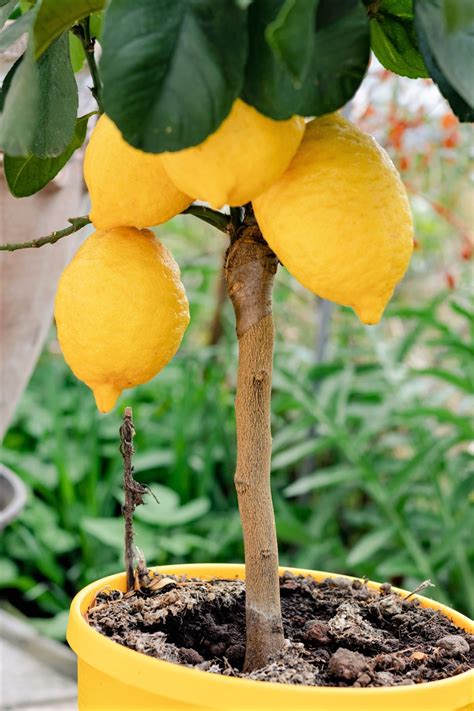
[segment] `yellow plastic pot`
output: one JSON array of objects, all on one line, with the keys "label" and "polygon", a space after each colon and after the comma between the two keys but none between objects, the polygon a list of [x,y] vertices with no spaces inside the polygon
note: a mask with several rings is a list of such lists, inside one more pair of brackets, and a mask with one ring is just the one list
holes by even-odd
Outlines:
[{"label": "yellow plastic pot", "polygon": [[[79,693],[79,711],[140,711],[144,709],[158,711],[247,711],[264,709],[270,711],[346,711],[353,709],[359,711],[467,711],[473,708],[474,671],[443,680],[411,686],[357,689],[295,686],[238,679],[200,671],[158,660],[125,648],[93,630],[83,616],[97,592],[105,587],[125,590],[125,574],[118,574],[96,581],[85,588],[72,600],[67,637],[70,645],[78,657]],[[245,579],[244,565],[224,564],[196,564],[188,565],[162,566],[158,569],[160,573],[184,574],[205,579],[216,578],[230,578]],[[474,625],[468,618],[434,601],[418,596],[421,605],[442,611],[459,626],[474,633]],[[299,569],[289,569],[292,573],[313,576],[317,581],[336,575],[328,573]],[[369,583],[370,588],[378,588],[377,583]]]}]

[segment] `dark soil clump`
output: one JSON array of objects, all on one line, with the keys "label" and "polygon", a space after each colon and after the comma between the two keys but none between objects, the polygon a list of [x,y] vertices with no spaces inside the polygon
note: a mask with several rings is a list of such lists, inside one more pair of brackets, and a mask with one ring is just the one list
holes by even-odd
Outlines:
[{"label": "dark soil clump", "polygon": [[400,598],[386,583],[380,591],[373,591],[362,581],[340,577],[317,582],[308,577],[296,577],[286,572],[280,581],[286,647],[265,667],[249,674],[242,673],[245,650],[245,584],[236,580],[202,580],[147,574],[139,590],[123,595],[117,591],[105,590],[98,594],[86,617],[92,627],[119,644],[154,657],[224,675],[294,684],[346,687],[365,687],[407,685],[443,679],[465,672],[474,666],[474,637],[457,627],[443,614],[421,607],[417,600]]}]

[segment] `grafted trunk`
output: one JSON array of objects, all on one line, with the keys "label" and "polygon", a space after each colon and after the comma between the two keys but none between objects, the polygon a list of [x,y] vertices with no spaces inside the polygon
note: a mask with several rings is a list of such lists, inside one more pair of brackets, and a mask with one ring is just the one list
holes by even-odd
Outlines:
[{"label": "grafted trunk", "polygon": [[272,313],[272,288],[278,260],[264,240],[252,215],[249,215],[237,238],[230,247],[226,263],[226,277],[228,292],[234,308],[239,346],[239,359],[236,400],[235,404],[237,433],[237,461],[235,481],[244,539],[246,574],[246,647],[245,670],[249,671],[264,666],[268,661],[270,655],[282,647],[284,642],[279,591],[277,540],[270,485],[271,436],[270,421],[270,408],[274,331]]}]

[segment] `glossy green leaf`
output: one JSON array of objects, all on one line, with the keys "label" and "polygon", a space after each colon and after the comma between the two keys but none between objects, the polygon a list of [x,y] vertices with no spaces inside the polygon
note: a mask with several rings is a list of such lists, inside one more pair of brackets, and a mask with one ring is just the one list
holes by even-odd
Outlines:
[{"label": "glossy green leaf", "polygon": [[35,54],[36,58],[40,57],[54,40],[70,29],[70,27],[78,21],[97,11],[102,10],[105,5],[105,0],[62,0],[58,4],[58,0],[42,0],[34,26],[34,32]]},{"label": "glossy green leaf", "polygon": [[266,28],[276,17],[281,6],[281,0],[257,0],[249,7],[249,25],[250,29],[249,56],[242,98],[263,113],[276,119],[284,119],[296,114],[308,116],[332,112],[344,105],[353,95],[359,86],[367,68],[370,51],[370,37],[368,17],[361,3],[336,21],[316,27],[312,56],[300,87],[295,87],[288,73],[271,49],[265,38]]},{"label": "glossy green leaf", "polygon": [[61,155],[68,147],[72,139],[75,128],[78,104],[78,91],[70,59],[68,37],[67,32],[53,42],[37,62],[38,70],[40,96],[37,120],[37,125],[31,148],[31,152],[40,157],[53,157]]},{"label": "glossy green leaf", "polygon": [[70,32],[68,34],[71,63],[74,73],[79,72],[82,68],[86,59],[85,52],[81,40],[76,35]]},{"label": "glossy green leaf", "polygon": [[371,39],[371,47],[378,59],[384,67],[400,75],[412,78],[428,77],[429,75],[418,47],[418,42],[412,21],[402,20],[395,16],[381,13],[370,21]]},{"label": "glossy green leaf", "polygon": [[445,28],[443,0],[415,0],[415,14],[418,32],[422,27],[425,39],[440,70],[454,89],[470,107],[474,109],[474,21],[469,24],[454,31],[448,33]]},{"label": "glossy green leaf", "polygon": [[462,27],[474,22],[474,3],[470,0],[443,0],[444,16],[446,26],[449,32],[452,32],[462,28]]},{"label": "glossy green leaf", "polygon": [[104,16],[104,11],[96,12],[91,15],[89,24],[91,36],[99,40],[100,41],[102,35]]},{"label": "glossy green leaf", "polygon": [[128,142],[132,145],[149,152],[181,149],[201,142],[216,129],[228,114],[241,88],[246,51],[246,13],[226,0],[143,0],[139,4],[134,0],[114,0],[107,11],[102,39],[103,52],[100,63],[104,87],[104,103],[106,112],[117,124]]},{"label": "glossy green leaf", "polygon": [[313,51],[314,43],[314,36],[315,14],[319,0],[285,0],[275,20],[268,25],[265,32],[266,39],[276,56],[290,75],[296,87],[299,87],[309,65]]},{"label": "glossy green leaf", "polygon": [[5,152],[11,155],[24,155],[29,153],[38,123],[38,116],[40,97],[38,69],[30,48],[24,55],[20,66],[14,76],[6,98],[0,121],[0,144]]},{"label": "glossy green leaf", "polygon": [[0,34],[0,51],[3,51],[9,47],[21,37],[24,33],[28,31],[35,17],[36,11],[32,10],[25,14],[22,15],[3,30]]},{"label": "glossy green leaf", "polygon": [[4,155],[4,172],[10,192],[17,198],[26,197],[37,192],[50,182],[66,164],[74,153],[83,143],[86,136],[88,119],[93,114],[89,114],[77,120],[72,141],[63,153],[53,158],[41,158],[32,154],[24,157]]},{"label": "glossy green leaf", "polygon": [[2,112],[4,107],[5,101],[9,90],[12,83],[13,78],[15,74],[19,68],[23,59],[23,55],[21,55],[15,62],[10,69],[4,79],[0,91],[0,112]]},{"label": "glossy green leaf", "polygon": [[71,65],[67,35],[63,35],[51,45],[38,62],[34,61],[30,45],[12,81],[6,99],[1,121],[1,144],[5,152],[11,156],[24,156],[33,153],[41,157],[51,157],[58,156],[66,150],[72,139],[75,127],[78,102],[77,87]]},{"label": "glossy green leaf", "polygon": [[453,112],[461,122],[470,122],[474,121],[474,110],[473,106],[469,105],[449,81],[439,65],[432,51],[430,43],[422,23],[416,20],[415,23],[420,49],[427,67],[430,75],[437,85],[441,93],[449,103]]}]

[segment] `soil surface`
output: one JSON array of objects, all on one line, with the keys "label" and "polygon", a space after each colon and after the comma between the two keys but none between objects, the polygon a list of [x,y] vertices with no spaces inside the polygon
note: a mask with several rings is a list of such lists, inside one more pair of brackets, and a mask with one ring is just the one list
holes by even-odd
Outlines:
[{"label": "soil surface", "polygon": [[234,580],[203,581],[191,578],[155,575],[145,572],[137,580],[137,590],[125,594],[106,588],[98,594],[87,615],[88,623],[100,633],[129,648],[151,656],[214,673],[265,681],[321,686],[364,687],[406,685],[442,679],[465,672],[474,666],[474,637],[457,627],[441,613],[421,607],[415,598],[404,599],[392,591],[389,584],[384,584],[380,592],[369,589],[364,581],[340,577],[317,582],[308,577],[296,577],[287,572],[280,580],[280,585],[286,646],[266,667],[248,674],[242,672],[245,649],[245,588],[243,582]]}]

